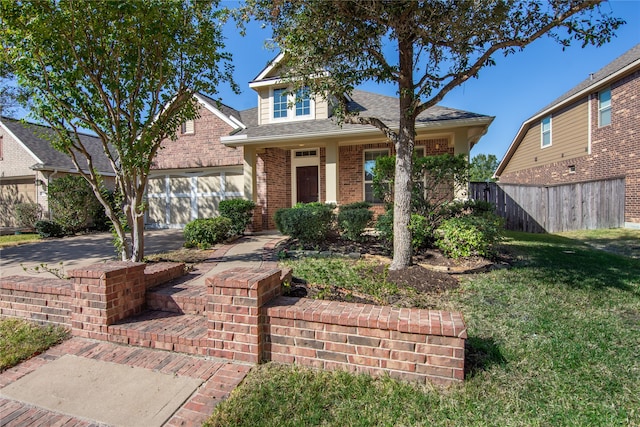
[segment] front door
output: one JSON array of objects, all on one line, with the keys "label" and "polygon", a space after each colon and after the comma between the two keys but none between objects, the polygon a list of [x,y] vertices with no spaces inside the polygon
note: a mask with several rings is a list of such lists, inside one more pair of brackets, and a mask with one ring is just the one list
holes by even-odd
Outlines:
[{"label": "front door", "polygon": [[298,203],[306,203],[317,202],[319,201],[318,194],[318,166],[300,166],[296,168],[296,192],[297,196],[296,199]]}]

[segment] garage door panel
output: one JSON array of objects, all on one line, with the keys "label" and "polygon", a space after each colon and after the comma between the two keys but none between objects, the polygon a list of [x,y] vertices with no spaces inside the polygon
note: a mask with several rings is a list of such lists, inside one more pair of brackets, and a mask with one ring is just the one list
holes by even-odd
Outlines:
[{"label": "garage door panel", "polygon": [[226,192],[238,192],[243,193],[244,187],[244,178],[243,174],[239,173],[226,173]]},{"label": "garage door panel", "polygon": [[198,186],[197,191],[201,193],[209,193],[220,192],[222,188],[221,185],[221,179],[219,174],[215,174],[217,175],[198,177]]},{"label": "garage door panel", "polygon": [[148,182],[147,189],[149,194],[164,194],[166,191],[165,180],[164,176],[159,178],[150,178]]},{"label": "garage door panel", "polygon": [[171,193],[184,194],[189,194],[191,191],[191,178],[187,177],[177,177],[173,176],[170,180],[170,187]]},{"label": "garage door panel", "polygon": [[162,198],[151,198],[148,202],[148,223],[153,224],[165,224],[166,206],[166,199]]},{"label": "garage door panel", "polygon": [[198,198],[198,203],[197,201],[198,209],[198,218],[209,218],[219,216],[218,208],[221,198],[218,196],[211,196],[207,197],[203,196]]},{"label": "garage door panel", "polygon": [[191,202],[190,198],[171,198],[170,215],[172,225],[173,224],[184,224],[188,223],[191,219]]}]

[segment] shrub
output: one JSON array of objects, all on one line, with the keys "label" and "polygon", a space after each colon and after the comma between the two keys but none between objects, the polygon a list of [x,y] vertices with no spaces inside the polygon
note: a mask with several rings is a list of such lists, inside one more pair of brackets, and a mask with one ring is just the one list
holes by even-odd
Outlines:
[{"label": "shrub", "polygon": [[448,218],[452,217],[469,215],[476,216],[483,216],[486,214],[494,214],[495,208],[493,204],[489,202],[478,200],[467,200],[465,201],[454,201],[448,205],[446,216]]},{"label": "shrub", "polygon": [[253,216],[253,212],[256,206],[253,201],[242,199],[232,199],[228,200],[222,200],[219,204],[219,209],[221,216],[229,218],[232,222],[231,230],[233,234],[242,235],[251,221]]},{"label": "shrub", "polygon": [[340,207],[337,219],[338,226],[343,233],[345,237],[351,240],[357,241],[361,240],[365,228],[369,226],[373,218],[373,212],[368,208],[372,205],[366,202],[355,202],[357,203],[348,204]]},{"label": "shrub", "polygon": [[495,255],[495,249],[502,237],[503,225],[503,219],[493,214],[487,214],[483,216],[474,216],[470,215],[461,217],[455,217],[445,220],[442,224],[439,230],[441,234],[437,240],[436,244],[446,256],[453,258],[468,257],[475,255],[487,257],[491,257]]},{"label": "shrub", "polygon": [[423,216],[416,214],[412,214],[410,221],[409,228],[412,234],[412,246],[415,252],[426,248],[433,242],[434,238],[428,219]]},{"label": "shrub", "polygon": [[43,238],[54,237],[61,237],[65,234],[63,229],[60,225],[52,221],[42,220],[35,223],[34,227],[39,236]]},{"label": "shrub", "polygon": [[18,227],[29,228],[34,228],[37,221],[41,219],[42,213],[42,208],[39,204],[33,203],[20,203],[15,205],[15,214],[16,220]]},{"label": "shrub", "polygon": [[298,204],[291,208],[279,209],[274,216],[274,220],[280,232],[299,240],[302,244],[311,243],[316,243],[324,240],[331,229],[334,217],[333,211],[335,205],[316,202],[307,204]]},{"label": "shrub", "polygon": [[207,248],[228,238],[231,234],[232,222],[229,218],[223,217],[217,217],[213,218],[205,218],[197,219],[186,224],[184,229],[185,247],[197,247],[202,249]]},{"label": "shrub", "polygon": [[89,228],[93,221],[92,214],[94,214],[102,207],[93,192],[88,182],[83,177],[75,175],[68,175],[54,180],[50,183],[48,188],[49,204],[52,214],[52,219],[62,227],[65,232],[71,234],[83,229]]},{"label": "shrub", "polygon": [[393,210],[389,209],[383,214],[378,216],[375,227],[379,234],[380,238],[388,247],[392,246],[393,242]]}]

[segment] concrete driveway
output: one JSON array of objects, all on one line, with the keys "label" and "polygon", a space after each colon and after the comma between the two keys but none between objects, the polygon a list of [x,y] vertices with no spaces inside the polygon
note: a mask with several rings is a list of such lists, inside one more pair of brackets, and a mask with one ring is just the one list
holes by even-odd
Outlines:
[{"label": "concrete driveway", "polygon": [[[33,271],[34,267],[44,264],[49,268],[66,271],[99,262],[118,259],[112,242],[113,236],[109,233],[98,233],[94,234],[52,239],[6,248],[0,248],[0,277],[5,277],[13,275],[26,275],[31,276],[40,274]],[[184,240],[182,230],[172,229],[168,230],[145,230],[145,254],[164,252],[178,249],[183,246]],[[49,273],[40,273],[48,277],[56,277]],[[23,267],[27,268],[26,272]]]}]

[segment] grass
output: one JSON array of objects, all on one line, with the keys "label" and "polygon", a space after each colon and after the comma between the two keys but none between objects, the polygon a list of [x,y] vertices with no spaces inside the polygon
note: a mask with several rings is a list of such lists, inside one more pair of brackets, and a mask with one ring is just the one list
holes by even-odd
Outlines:
[{"label": "grass", "polygon": [[562,236],[581,241],[595,248],[635,258],[640,260],[640,229],[627,229],[619,228],[617,229],[585,230],[560,233],[561,237]]},{"label": "grass", "polygon": [[50,326],[40,326],[25,320],[15,319],[0,319],[0,372],[5,370],[48,349],[48,348],[61,342],[68,338],[69,334],[68,330],[62,327]]},{"label": "grass", "polygon": [[8,247],[15,246],[21,244],[34,242],[40,240],[40,236],[37,234],[15,234],[13,235],[8,235],[0,236],[0,247]]},{"label": "grass", "polygon": [[458,426],[617,426],[640,425],[640,260],[599,250],[566,236],[509,233],[505,246],[517,258],[513,268],[475,275],[464,280],[460,288],[443,296],[442,307],[462,310],[468,327],[467,376],[463,384],[445,390],[338,372],[329,373],[267,363],[254,369],[228,400],[218,405],[207,426],[288,426],[311,425],[344,426]]}]

